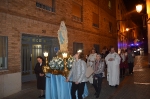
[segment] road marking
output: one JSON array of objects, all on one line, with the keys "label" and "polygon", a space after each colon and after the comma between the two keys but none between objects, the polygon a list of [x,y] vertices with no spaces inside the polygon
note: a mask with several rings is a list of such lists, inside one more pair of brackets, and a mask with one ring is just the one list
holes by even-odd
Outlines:
[{"label": "road marking", "polygon": [[144,71],[144,69],[135,69],[132,71]]},{"label": "road marking", "polygon": [[146,83],[134,82],[134,84],[138,84],[145,85],[150,85],[150,83]]}]

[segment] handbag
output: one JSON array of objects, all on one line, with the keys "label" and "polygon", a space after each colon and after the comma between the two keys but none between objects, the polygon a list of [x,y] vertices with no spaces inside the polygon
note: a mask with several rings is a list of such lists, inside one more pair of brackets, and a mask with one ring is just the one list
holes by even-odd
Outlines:
[{"label": "handbag", "polygon": [[86,72],[86,76],[87,78],[91,76],[92,75],[94,71],[92,67],[90,66],[88,66]]}]

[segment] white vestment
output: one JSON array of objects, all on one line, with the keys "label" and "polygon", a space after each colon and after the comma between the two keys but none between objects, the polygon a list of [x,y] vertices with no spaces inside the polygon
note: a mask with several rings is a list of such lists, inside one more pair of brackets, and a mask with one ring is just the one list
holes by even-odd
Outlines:
[{"label": "white vestment", "polygon": [[[120,65],[119,67],[120,61],[120,56],[115,52],[111,54],[111,53],[108,54],[105,59],[107,66],[107,79],[109,83],[109,85],[113,86],[118,85],[119,85],[120,80],[119,82],[120,74]],[[115,59],[111,61],[107,61],[111,58]]]},{"label": "white vestment", "polygon": [[96,57],[97,53],[93,53],[95,54],[90,54],[87,60],[87,64],[88,66],[92,66],[93,64],[93,62],[91,62],[96,60]]},{"label": "white vestment", "polygon": [[[88,58],[87,59],[87,66],[91,66],[93,68],[92,66],[94,62],[96,59],[96,57],[97,53],[93,53],[95,54],[90,54]],[[88,79],[91,84],[93,84],[93,75],[91,75]],[[93,61],[93,62],[92,63],[92,61]]]}]

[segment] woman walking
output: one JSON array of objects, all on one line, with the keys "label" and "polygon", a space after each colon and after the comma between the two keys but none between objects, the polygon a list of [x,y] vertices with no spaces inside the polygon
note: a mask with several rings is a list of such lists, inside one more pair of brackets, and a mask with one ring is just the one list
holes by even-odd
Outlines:
[{"label": "woman walking", "polygon": [[45,67],[44,59],[40,56],[38,56],[37,59],[37,63],[34,70],[36,75],[37,81],[37,90],[38,88],[41,92],[40,96],[38,97],[41,98],[45,98],[45,93],[44,95],[45,87],[45,74],[43,73],[43,69],[42,69],[44,65]]},{"label": "woman walking", "polygon": [[126,59],[127,59],[126,56],[125,52],[122,48],[120,55],[121,59],[120,66],[120,78],[124,77],[125,75],[125,69],[127,68]]},{"label": "woman walking", "polygon": [[94,74],[93,75],[93,85],[96,92],[95,94],[97,99],[98,98],[99,98],[100,93],[101,89],[101,86],[103,77],[104,67],[105,69],[104,65],[105,66],[104,60],[101,59],[101,55],[99,54],[97,54],[96,59],[93,65]]},{"label": "woman walking", "polygon": [[78,99],[83,99],[82,95],[84,91],[85,82],[87,82],[87,79],[85,73],[86,75],[86,71],[87,67],[86,64],[84,60],[84,55],[83,53],[79,53],[75,55],[75,59],[76,59],[74,63],[73,64],[72,68],[69,74],[69,76],[68,76],[66,81],[69,81],[70,78],[72,78],[72,82],[71,93],[72,99],[76,99],[76,94],[75,94],[77,90],[78,92]]}]

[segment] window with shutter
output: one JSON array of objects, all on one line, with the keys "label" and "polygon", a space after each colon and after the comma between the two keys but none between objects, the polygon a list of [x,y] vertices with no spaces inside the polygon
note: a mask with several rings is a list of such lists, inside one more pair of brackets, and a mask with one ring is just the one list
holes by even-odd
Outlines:
[{"label": "window with shutter", "polygon": [[36,0],[36,7],[43,9],[48,11],[55,12],[54,5],[55,0]]},{"label": "window with shutter", "polygon": [[80,22],[82,22],[82,5],[79,4],[73,1],[72,4],[72,14],[73,20]]}]

